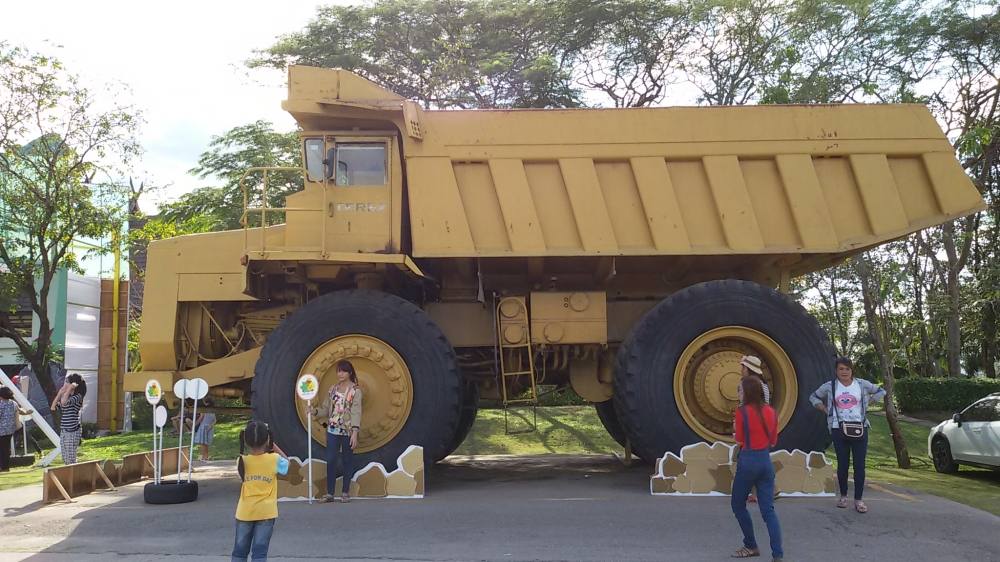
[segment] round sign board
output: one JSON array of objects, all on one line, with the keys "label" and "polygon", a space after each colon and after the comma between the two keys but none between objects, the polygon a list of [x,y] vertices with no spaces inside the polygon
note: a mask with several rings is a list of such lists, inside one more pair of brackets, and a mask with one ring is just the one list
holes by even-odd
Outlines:
[{"label": "round sign board", "polygon": [[154,379],[150,379],[146,384],[145,389],[145,397],[148,403],[154,406],[159,403],[162,398],[162,388],[158,380]]},{"label": "round sign board", "polygon": [[154,414],[154,423],[158,428],[162,428],[166,423],[168,415],[167,410],[164,406],[160,405],[155,409]]},{"label": "round sign board", "polygon": [[206,380],[199,378],[189,380],[187,388],[187,398],[193,398],[199,400],[204,399],[208,393],[209,387]]},{"label": "round sign board", "polygon": [[300,399],[307,400],[311,400],[315,397],[319,390],[319,384],[317,378],[312,374],[303,374],[298,380],[296,384],[296,392]]},{"label": "round sign board", "polygon": [[174,384],[173,391],[176,397],[182,400],[190,397],[187,395],[188,387],[188,379],[180,379]]}]

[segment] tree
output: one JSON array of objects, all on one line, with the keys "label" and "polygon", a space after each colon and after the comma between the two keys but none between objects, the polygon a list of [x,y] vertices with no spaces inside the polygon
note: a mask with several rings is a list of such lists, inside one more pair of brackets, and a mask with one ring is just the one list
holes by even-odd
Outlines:
[{"label": "tree", "polygon": [[[862,298],[868,332],[882,371],[883,385],[886,392],[884,403],[887,422],[889,426],[899,468],[910,469],[910,459],[904,436],[899,425],[894,399],[894,362],[889,345],[890,339],[890,323],[887,302],[892,300],[888,293],[899,290],[894,277],[898,277],[899,269],[893,268],[893,264],[875,264],[870,252],[854,257],[852,262],[862,289]],[[896,275],[886,275],[887,271]]]},{"label": "tree", "polygon": [[575,3],[583,9],[574,13],[564,9],[564,2],[480,0],[379,0],[370,6],[323,6],[304,30],[281,37],[276,44],[259,52],[249,65],[283,68],[290,63],[351,70],[405,97],[425,102],[426,107],[449,108],[567,107],[580,105],[578,93],[572,86],[571,70],[578,54],[593,38],[590,25],[569,25],[588,12],[584,3]]},{"label": "tree", "polygon": [[[112,181],[96,182],[97,173],[114,178],[115,166],[127,163],[139,150],[135,135],[139,120],[134,110],[111,103],[109,109],[100,109],[93,93],[79,84],[77,77],[66,70],[57,60],[0,44],[0,234],[0,263],[5,271],[0,276],[0,337],[10,338],[31,367],[48,397],[54,397],[55,389],[50,376],[48,360],[52,357],[52,327],[49,315],[49,297],[54,277],[60,268],[79,270],[79,258],[72,248],[78,238],[100,238],[119,228],[126,216],[124,189]],[[34,341],[11,324],[12,298],[15,294],[27,299],[40,325]]]},{"label": "tree", "polygon": [[[234,128],[212,139],[208,149],[199,157],[198,166],[189,171],[200,178],[218,181],[218,185],[199,188],[182,196],[176,201],[163,206],[159,218],[163,221],[178,223],[176,227],[185,232],[240,229],[244,207],[243,192],[240,182],[247,170],[256,167],[301,167],[300,143],[296,132],[283,133],[275,131],[272,124],[266,121],[256,122]],[[286,196],[303,188],[302,173],[288,171],[271,173],[268,182],[268,207],[282,207]],[[261,174],[251,174],[245,182],[250,206],[261,205]],[[268,217],[280,221],[280,213],[271,213]],[[258,219],[251,215],[250,222]]]}]

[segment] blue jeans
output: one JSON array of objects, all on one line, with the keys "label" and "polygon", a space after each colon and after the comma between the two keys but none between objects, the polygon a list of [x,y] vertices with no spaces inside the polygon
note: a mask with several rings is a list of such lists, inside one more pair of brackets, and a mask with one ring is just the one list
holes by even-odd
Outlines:
[{"label": "blue jeans", "polygon": [[731,502],[732,510],[743,532],[745,548],[758,549],[751,518],[746,503],[752,488],[756,487],[759,510],[768,530],[772,557],[780,559],[783,555],[780,524],[774,506],[775,475],[769,452],[765,450],[742,450],[739,456],[737,470],[734,478]]},{"label": "blue jeans", "polygon": [[854,464],[854,500],[862,500],[865,481],[865,467],[869,428],[866,427],[862,438],[851,438],[845,437],[839,428],[831,429],[831,435],[837,458],[837,472],[840,494],[843,498],[847,496],[848,482],[848,472],[852,455]]},{"label": "blue jeans", "polygon": [[266,561],[270,542],[274,527],[275,518],[258,521],[246,521],[236,520],[236,535],[234,547],[232,553],[232,562],[245,562],[249,554],[252,561]]},{"label": "blue jeans", "polygon": [[342,460],[343,472],[342,495],[348,495],[350,488],[350,481],[354,474],[353,467],[353,451],[350,446],[350,436],[335,434],[327,432],[326,460],[327,464],[327,493],[335,496],[335,489],[338,459]]}]

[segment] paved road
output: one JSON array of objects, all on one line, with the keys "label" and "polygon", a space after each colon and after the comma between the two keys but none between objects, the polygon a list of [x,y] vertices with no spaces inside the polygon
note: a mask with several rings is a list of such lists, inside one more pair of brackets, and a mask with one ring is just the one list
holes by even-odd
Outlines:
[{"label": "paved road", "polygon": [[[271,547],[272,560],[330,559],[334,560],[505,561],[552,560],[561,561],[650,560],[723,561],[740,543],[727,498],[652,497],[648,493],[648,468],[624,468],[613,457],[593,457],[457,459],[429,472],[428,495],[424,500],[357,500],[348,505],[284,503]],[[132,560],[226,560],[231,547],[233,511],[239,485],[228,464],[206,468],[198,477],[202,493],[198,503],[179,506],[145,506],[139,484],[83,497],[75,504],[40,507],[38,487],[0,492],[0,560],[47,560],[98,561],[116,555]],[[866,515],[834,508],[831,498],[780,499],[777,506],[785,534],[786,560],[868,560],[908,562],[954,560],[1000,561],[1000,517],[936,497],[881,487],[866,495],[871,511]],[[758,520],[759,537],[766,536]]]}]

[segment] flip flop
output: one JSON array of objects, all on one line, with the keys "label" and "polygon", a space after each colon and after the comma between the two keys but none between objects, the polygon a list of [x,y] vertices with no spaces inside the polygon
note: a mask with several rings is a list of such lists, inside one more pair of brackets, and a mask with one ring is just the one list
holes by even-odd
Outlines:
[{"label": "flip flop", "polygon": [[759,550],[751,549],[746,547],[742,547],[731,555],[731,558],[748,558],[761,556]]},{"label": "flip flop", "polygon": [[855,509],[859,514],[864,514],[868,512],[868,508],[866,504],[861,500],[857,500],[855,503]]}]

